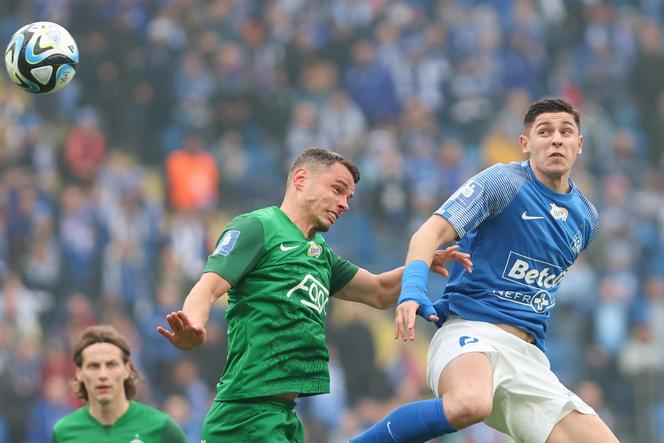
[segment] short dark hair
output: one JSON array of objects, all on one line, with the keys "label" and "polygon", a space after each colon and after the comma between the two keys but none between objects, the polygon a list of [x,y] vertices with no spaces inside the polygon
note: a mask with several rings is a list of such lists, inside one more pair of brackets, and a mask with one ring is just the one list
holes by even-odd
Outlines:
[{"label": "short dark hair", "polygon": [[543,113],[549,113],[564,112],[572,115],[578,128],[580,129],[580,116],[579,111],[572,107],[569,103],[562,99],[556,98],[545,98],[531,104],[524,117],[523,125],[526,131],[530,129],[536,118]]},{"label": "short dark hair", "polygon": [[[88,347],[97,343],[109,343],[119,348],[122,352],[123,363],[129,362],[131,371],[129,377],[124,382],[124,389],[127,399],[131,400],[136,396],[140,379],[140,375],[133,366],[130,361],[131,351],[129,345],[121,334],[112,325],[95,325],[85,329],[81,337],[74,347],[73,354],[73,361],[79,369],[82,368],[83,362],[82,352]],[[89,397],[83,381],[74,380],[72,387],[74,394],[81,399],[87,401]]]},{"label": "short dark hair", "polygon": [[341,163],[350,171],[353,177],[354,183],[358,183],[360,179],[360,172],[358,167],[350,160],[338,153],[323,148],[313,147],[305,149],[302,153],[298,155],[292,163],[289,169],[288,176],[290,177],[297,168],[304,166],[314,166],[321,165],[328,167],[336,163]]}]

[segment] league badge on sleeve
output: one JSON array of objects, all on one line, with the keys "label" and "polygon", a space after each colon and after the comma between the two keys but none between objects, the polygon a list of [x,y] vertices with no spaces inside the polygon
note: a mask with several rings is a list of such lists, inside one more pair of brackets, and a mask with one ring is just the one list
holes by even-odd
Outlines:
[{"label": "league badge on sleeve", "polygon": [[472,202],[481,194],[484,188],[481,184],[474,180],[471,180],[465,184],[452,196],[451,200],[456,200],[465,208],[469,207]]},{"label": "league badge on sleeve", "polygon": [[226,232],[218,244],[212,255],[221,255],[226,256],[232,251],[236,244],[238,238],[240,234],[240,230],[231,230]]}]

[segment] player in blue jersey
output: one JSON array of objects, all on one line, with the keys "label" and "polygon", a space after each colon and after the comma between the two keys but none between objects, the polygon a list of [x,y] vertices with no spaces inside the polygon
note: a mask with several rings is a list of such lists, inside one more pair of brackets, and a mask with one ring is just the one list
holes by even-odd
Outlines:
[{"label": "player in blue jersey", "polygon": [[[522,150],[531,157],[522,163],[497,164],[472,177],[434,213],[411,238],[395,320],[395,337],[413,341],[416,313],[440,326],[430,344],[427,361],[427,382],[437,398],[406,404],[350,442],[355,443],[399,442],[404,443],[423,442],[482,421],[520,442],[534,443],[585,442],[617,442],[616,437],[591,408],[563,385],[553,373],[544,352],[548,317],[555,304],[558,287],[567,270],[598,233],[598,213],[570,178],[571,169],[582,150],[579,113],[563,100],[546,98],[531,105],[524,118],[524,133],[519,140]],[[471,274],[456,264],[442,298],[432,305],[427,294],[428,268],[437,246],[459,239],[461,250],[470,253],[475,266]]]}]

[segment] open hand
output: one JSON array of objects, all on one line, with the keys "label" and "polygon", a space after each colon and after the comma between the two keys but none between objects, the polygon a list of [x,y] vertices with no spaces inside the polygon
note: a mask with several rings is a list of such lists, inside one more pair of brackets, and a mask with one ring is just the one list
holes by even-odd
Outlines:
[{"label": "open hand", "polygon": [[171,331],[160,326],[157,327],[157,331],[163,336],[170,341],[172,345],[181,350],[190,350],[204,343],[206,339],[206,331],[203,326],[193,325],[186,314],[182,311],[178,311],[167,314],[166,319],[171,329]]},{"label": "open hand", "polygon": [[[420,307],[419,303],[413,300],[407,300],[398,305],[396,309],[395,320],[395,339],[403,338],[401,339],[404,341],[408,340],[413,341],[415,338],[414,328],[417,312]],[[428,320],[434,322],[439,320],[432,305],[431,308],[432,313],[426,317]]]},{"label": "open hand", "polygon": [[449,277],[449,272],[443,265],[450,260],[454,260],[461,264],[465,268],[467,272],[472,273],[473,262],[470,259],[470,254],[461,252],[458,251],[460,245],[457,244],[450,246],[443,250],[437,250],[434,255],[433,260],[430,267],[431,271],[436,272],[445,277]]}]

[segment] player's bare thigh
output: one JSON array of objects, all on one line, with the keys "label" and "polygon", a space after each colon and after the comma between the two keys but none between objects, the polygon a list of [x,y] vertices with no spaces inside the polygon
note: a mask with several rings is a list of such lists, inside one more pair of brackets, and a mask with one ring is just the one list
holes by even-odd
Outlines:
[{"label": "player's bare thigh", "polygon": [[493,369],[489,360],[485,353],[473,352],[460,355],[448,363],[442,372],[438,384],[438,392],[442,399],[446,417],[451,424],[457,429],[461,429],[484,420],[491,414],[493,399]]},{"label": "player's bare thigh", "polygon": [[608,427],[597,415],[583,414],[577,411],[573,411],[555,425],[551,433],[545,443],[607,443],[618,442],[618,440]]}]

